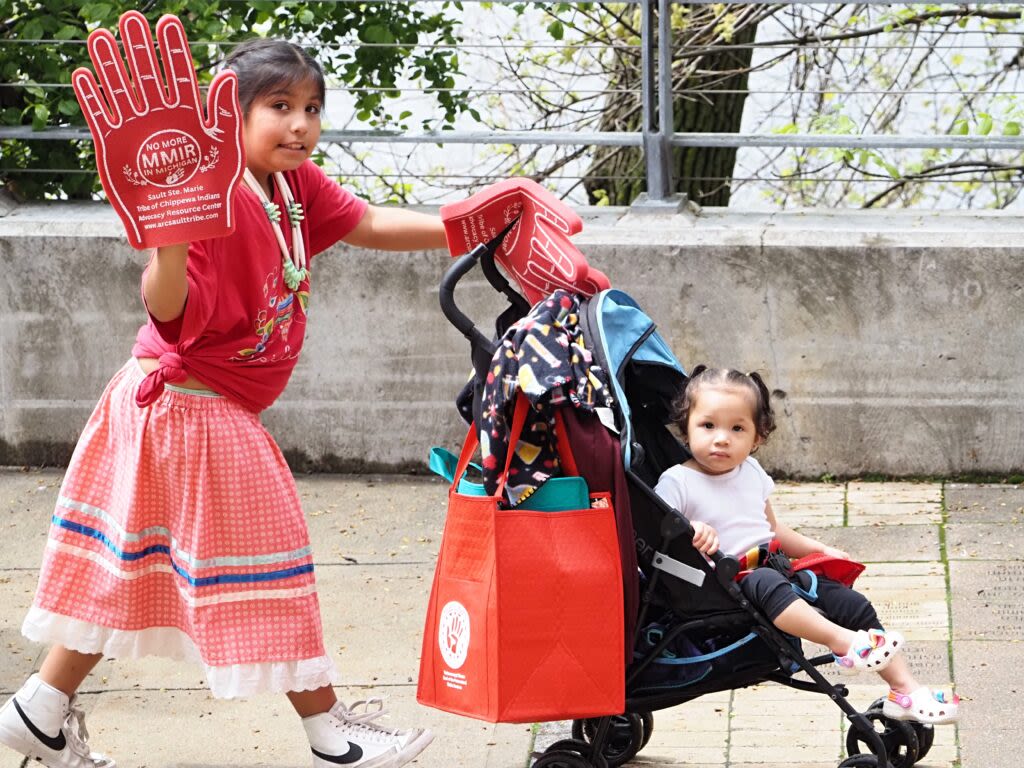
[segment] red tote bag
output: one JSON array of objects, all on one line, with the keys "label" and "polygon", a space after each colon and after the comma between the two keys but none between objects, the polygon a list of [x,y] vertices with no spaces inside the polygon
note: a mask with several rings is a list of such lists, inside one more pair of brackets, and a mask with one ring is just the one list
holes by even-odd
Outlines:
[{"label": "red tote bag", "polygon": [[514,446],[518,443],[528,406],[520,394],[513,423],[505,472],[494,497],[458,494],[457,486],[477,446],[476,428],[470,428],[449,495],[448,511],[425,623],[417,697],[423,705],[492,722],[516,723],[584,718],[621,713],[624,709],[624,659],[622,581],[614,514],[608,494],[598,495],[596,508],[551,512],[498,508]]}]

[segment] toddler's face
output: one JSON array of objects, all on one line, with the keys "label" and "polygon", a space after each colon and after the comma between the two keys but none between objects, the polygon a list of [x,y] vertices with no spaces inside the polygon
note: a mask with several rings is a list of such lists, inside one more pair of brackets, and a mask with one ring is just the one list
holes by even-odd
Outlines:
[{"label": "toddler's face", "polygon": [[760,442],[756,432],[752,394],[744,389],[728,387],[719,388],[701,387],[691,408],[687,428],[687,437],[691,454],[699,469],[709,474],[723,474],[730,471],[743,462]]}]

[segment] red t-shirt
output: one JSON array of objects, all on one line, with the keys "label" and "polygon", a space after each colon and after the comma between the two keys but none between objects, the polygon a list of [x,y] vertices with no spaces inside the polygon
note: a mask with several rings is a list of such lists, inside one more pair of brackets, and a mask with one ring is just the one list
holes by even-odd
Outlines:
[{"label": "red t-shirt", "polygon": [[[237,226],[231,236],[190,242],[187,266],[188,295],[182,317],[165,324],[152,319],[139,330],[132,356],[159,358],[162,367],[147,376],[135,398],[141,407],[154,401],[168,381],[187,372],[212,389],[257,412],[269,407],[284,390],[296,363],[304,338],[310,284],[305,279],[293,293],[283,281],[282,255],[269,220],[257,195],[241,184],[234,195]],[[284,174],[294,197],[303,207],[302,234],[310,257],[326,249],[352,231],[366,212],[367,203],[346,191],[309,160],[295,171]],[[282,228],[290,249],[291,231],[280,194],[275,186],[273,201],[282,208]]]}]

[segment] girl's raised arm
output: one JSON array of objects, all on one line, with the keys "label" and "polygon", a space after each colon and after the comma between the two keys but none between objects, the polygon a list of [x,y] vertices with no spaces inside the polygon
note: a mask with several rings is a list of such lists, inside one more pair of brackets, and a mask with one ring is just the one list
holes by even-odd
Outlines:
[{"label": "girl's raised arm", "polygon": [[159,247],[155,252],[143,278],[143,294],[147,309],[154,319],[160,322],[169,322],[179,317],[183,312],[188,291],[186,268],[188,256],[188,243]]}]

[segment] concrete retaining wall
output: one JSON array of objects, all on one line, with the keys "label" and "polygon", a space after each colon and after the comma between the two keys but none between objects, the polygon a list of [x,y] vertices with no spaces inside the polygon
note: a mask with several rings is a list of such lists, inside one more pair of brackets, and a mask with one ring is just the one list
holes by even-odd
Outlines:
[{"label": "concrete retaining wall", "polygon": [[[778,473],[802,477],[880,473],[899,476],[1015,473],[1024,470],[1024,218],[998,213],[912,213],[848,212],[760,214],[708,210],[699,215],[633,215],[621,210],[587,211],[585,231],[576,240],[590,259],[645,307],[687,368],[699,362],[761,370],[778,394],[779,429],[762,454],[763,462]],[[318,258],[305,354],[285,395],[264,417],[296,469],[403,470],[421,466],[430,444],[456,445],[463,432],[451,402],[469,373],[468,348],[437,310],[437,283],[448,258],[441,253],[385,254],[338,247]],[[63,464],[107,379],[126,359],[137,327],[144,320],[137,286],[144,257],[126,245],[117,222],[106,206],[57,203],[0,207],[0,464]],[[481,277],[460,284],[459,301],[482,326],[503,306]]]}]

